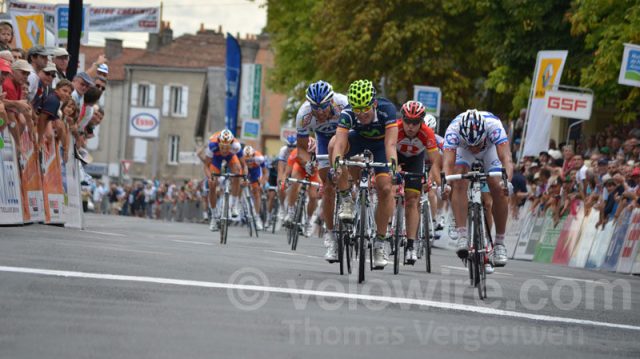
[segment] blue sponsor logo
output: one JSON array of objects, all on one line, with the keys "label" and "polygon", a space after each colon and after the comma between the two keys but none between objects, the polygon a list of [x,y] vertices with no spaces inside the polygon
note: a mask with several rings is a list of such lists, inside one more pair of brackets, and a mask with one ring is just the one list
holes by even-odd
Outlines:
[{"label": "blue sponsor logo", "polygon": [[445,139],[446,139],[447,144],[450,145],[456,146],[459,145],[460,141],[458,135],[454,133],[450,133],[448,134],[447,134]]},{"label": "blue sponsor logo", "polygon": [[497,167],[501,167],[502,165],[500,160],[498,159],[496,159],[491,162],[491,164],[492,166]]},{"label": "blue sponsor logo", "polygon": [[500,129],[496,129],[491,132],[490,137],[491,141],[495,143],[496,142],[500,139],[502,130]]}]

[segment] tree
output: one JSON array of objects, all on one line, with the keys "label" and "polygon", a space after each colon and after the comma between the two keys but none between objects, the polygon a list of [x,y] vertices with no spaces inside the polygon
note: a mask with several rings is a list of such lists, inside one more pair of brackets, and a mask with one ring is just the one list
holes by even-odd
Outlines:
[{"label": "tree", "polygon": [[592,56],[590,63],[582,69],[580,85],[594,89],[596,102],[600,106],[615,106],[617,119],[626,122],[636,119],[640,110],[640,88],[621,85],[617,83],[623,51],[623,43],[629,43],[640,44],[640,0],[622,0],[618,1],[600,0],[575,0],[567,16],[572,25],[571,32],[575,35],[584,35],[584,47]]}]

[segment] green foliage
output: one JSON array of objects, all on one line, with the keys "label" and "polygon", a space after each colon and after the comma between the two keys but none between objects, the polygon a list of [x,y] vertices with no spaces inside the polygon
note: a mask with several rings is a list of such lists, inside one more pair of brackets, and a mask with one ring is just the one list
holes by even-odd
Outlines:
[{"label": "green foliage", "polygon": [[413,93],[413,84],[441,86],[447,109],[454,112],[468,107],[487,108],[497,113],[516,116],[527,104],[537,51],[568,49],[569,54],[562,78],[562,84],[594,88],[598,106],[615,106],[620,110],[618,117],[624,120],[632,118],[638,110],[640,89],[617,85],[617,76],[621,59],[623,42],[640,43],[640,0],[369,0],[347,2],[340,0],[267,0],[268,30],[276,56],[276,65],[269,75],[269,87],[289,94],[296,85],[322,79],[330,81],[338,92],[345,92],[349,83],[357,79],[365,78],[373,80],[386,96],[399,103],[406,100]]}]

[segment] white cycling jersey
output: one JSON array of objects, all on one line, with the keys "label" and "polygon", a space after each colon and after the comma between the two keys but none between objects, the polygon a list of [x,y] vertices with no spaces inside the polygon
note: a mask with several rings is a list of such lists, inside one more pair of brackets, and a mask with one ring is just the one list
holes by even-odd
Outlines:
[{"label": "white cycling jersey", "polygon": [[489,112],[479,111],[485,119],[485,130],[487,134],[479,150],[472,152],[468,143],[460,135],[460,124],[463,114],[458,115],[451,123],[447,129],[444,140],[444,149],[449,150],[456,151],[456,165],[463,165],[469,167],[477,160],[481,160],[486,172],[502,169],[502,165],[497,153],[496,146],[508,141],[507,135],[501,122],[498,117]]},{"label": "white cycling jersey", "polygon": [[277,157],[278,161],[287,161],[291,153],[295,148],[290,148],[285,145],[286,146],[282,146]]},{"label": "white cycling jersey", "polygon": [[299,109],[296,118],[296,123],[297,135],[301,137],[309,136],[310,132],[315,132],[317,136],[323,136],[326,138],[330,138],[335,134],[341,112],[348,104],[347,96],[334,92],[332,110],[333,116],[326,120],[321,122],[313,115],[310,103],[306,100]]}]

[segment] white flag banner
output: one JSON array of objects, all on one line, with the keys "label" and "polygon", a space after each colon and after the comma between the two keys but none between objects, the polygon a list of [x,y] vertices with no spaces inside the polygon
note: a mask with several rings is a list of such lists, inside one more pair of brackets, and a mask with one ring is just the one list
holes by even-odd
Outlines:
[{"label": "white flag banner", "polygon": [[160,29],[160,7],[90,7],[90,17],[89,25],[90,31],[109,32],[113,31],[126,32],[136,32],[157,33]]},{"label": "white flag banner", "polygon": [[621,84],[631,86],[640,87],[640,46],[627,43],[624,45],[624,49],[622,63],[620,69],[618,83]]},{"label": "white flag banner", "polygon": [[551,124],[552,115],[545,112],[545,92],[555,86],[559,84],[568,51],[539,51],[537,55],[536,67],[535,68],[530,101],[527,118],[526,136],[524,145],[523,156],[538,156],[539,153],[548,149],[550,136]]}]

